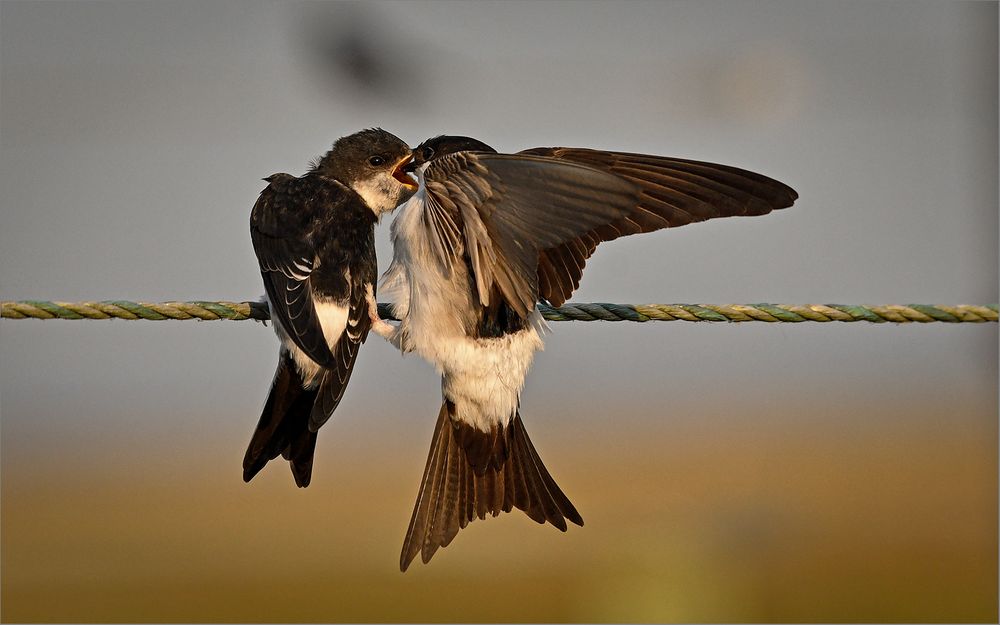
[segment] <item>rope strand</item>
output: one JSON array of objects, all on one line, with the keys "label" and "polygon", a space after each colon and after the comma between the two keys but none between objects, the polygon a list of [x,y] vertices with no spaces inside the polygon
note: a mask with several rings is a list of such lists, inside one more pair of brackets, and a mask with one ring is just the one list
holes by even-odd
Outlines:
[{"label": "rope strand", "polygon": [[[539,303],[538,308],[547,321],[632,321],[749,322],[753,321],[773,323],[830,322],[912,323],[981,323],[998,321],[998,304],[978,305],[928,305],[924,304],[863,306],[859,305],[819,304],[794,305],[788,304],[648,304],[568,303],[558,308]],[[10,319],[56,319],[77,320],[88,319],[165,320],[268,320],[270,316],[266,304],[260,302],[196,301],[150,303],[119,300],[72,302],[23,300],[0,302],[3,311],[0,317]],[[381,303],[378,314],[384,319],[395,320],[390,305]]]}]

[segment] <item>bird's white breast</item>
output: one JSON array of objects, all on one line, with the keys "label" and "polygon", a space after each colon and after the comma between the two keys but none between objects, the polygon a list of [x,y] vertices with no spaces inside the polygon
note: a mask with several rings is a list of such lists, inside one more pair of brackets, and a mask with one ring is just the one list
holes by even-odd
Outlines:
[{"label": "bird's white breast", "polygon": [[499,423],[507,423],[517,408],[520,392],[535,352],[544,347],[538,330],[542,323],[540,315],[535,311],[530,325],[525,330],[499,338],[472,338],[466,330],[474,325],[478,301],[474,301],[465,263],[452,263],[451,274],[447,275],[432,255],[430,239],[422,218],[425,199],[421,174],[420,191],[402,206],[392,225],[394,257],[383,283],[385,289],[392,292],[396,314],[400,318],[401,346],[406,351],[415,351],[434,365],[442,375],[442,391],[456,406],[456,417],[485,431]]}]

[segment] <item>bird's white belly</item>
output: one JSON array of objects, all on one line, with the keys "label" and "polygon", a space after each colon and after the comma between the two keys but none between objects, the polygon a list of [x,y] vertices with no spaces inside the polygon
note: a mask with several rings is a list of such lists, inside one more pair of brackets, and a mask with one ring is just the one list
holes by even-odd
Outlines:
[{"label": "bird's white belly", "polygon": [[442,374],[442,393],[456,405],[456,418],[488,432],[494,424],[507,424],[518,407],[520,394],[535,351],[542,349],[542,341],[535,329],[530,328],[501,338],[477,339],[462,337],[442,340],[432,348],[431,356]]}]

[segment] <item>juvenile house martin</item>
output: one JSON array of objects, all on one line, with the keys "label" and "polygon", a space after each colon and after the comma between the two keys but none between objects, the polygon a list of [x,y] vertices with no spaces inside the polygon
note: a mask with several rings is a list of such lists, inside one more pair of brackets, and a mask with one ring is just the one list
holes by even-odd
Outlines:
[{"label": "juvenile house martin", "polygon": [[271,460],[281,455],[290,462],[295,483],[301,488],[309,485],[318,429],[328,420],[344,395],[360,346],[368,335],[371,323],[367,302],[377,276],[373,229],[380,216],[407,199],[416,190],[415,180],[402,170],[412,158],[408,144],[382,129],[370,129],[342,138],[300,178],[281,172],[264,179],[269,183],[252,209],[249,232],[258,261],[275,330],[280,340],[279,361],[271,389],[243,461],[243,479],[248,482]]},{"label": "juvenile house martin", "polygon": [[418,552],[425,563],[471,521],[519,508],[535,521],[567,530],[567,521],[583,526],[583,519],[547,471],[528,436],[519,413],[519,397],[535,351],[542,348],[540,329],[543,323],[535,302],[561,306],[578,286],[585,263],[599,243],[620,237],[720,217],[761,215],[793,205],[798,193],[772,178],[733,167],[683,159],[576,148],[535,148],[515,154],[500,154],[486,144],[467,137],[443,136],[427,140],[414,150],[414,161],[404,169],[417,171],[419,189],[398,212],[390,228],[395,254],[381,286],[393,302],[398,327],[379,319],[373,298],[368,302],[374,330],[405,352],[414,351],[436,366],[441,375],[443,399],[419,491],[401,552],[400,567],[405,571]]}]

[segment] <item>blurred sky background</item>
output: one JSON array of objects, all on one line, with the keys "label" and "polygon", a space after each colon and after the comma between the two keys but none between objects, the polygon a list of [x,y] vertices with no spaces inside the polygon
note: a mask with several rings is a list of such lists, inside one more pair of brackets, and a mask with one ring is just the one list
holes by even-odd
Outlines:
[{"label": "blurred sky background", "polygon": [[[2,413],[2,616],[4,621],[993,621],[997,620],[997,325],[555,324],[522,396],[522,415],[542,458],[587,522],[564,534],[515,514],[473,523],[427,565],[399,574],[397,561],[440,401],[439,380],[430,366],[370,337],[341,407],[320,434],[312,487],[296,490],[286,464],[274,462],[248,486],[241,481],[241,459],[271,382],[278,344],[270,329],[251,323],[0,322],[0,409]],[[440,133],[473,135],[504,151],[560,144],[660,154],[732,164],[781,179],[801,193],[794,208],[760,218],[713,221],[604,244],[590,261],[575,302],[989,303],[998,301],[997,4],[954,2],[793,2],[536,3],[2,2],[0,11],[0,293],[3,299],[255,300],[263,290],[248,233],[249,210],[271,172],[302,173],[337,137],[378,125],[414,144]],[[386,219],[377,232],[382,268],[391,256]]]}]

